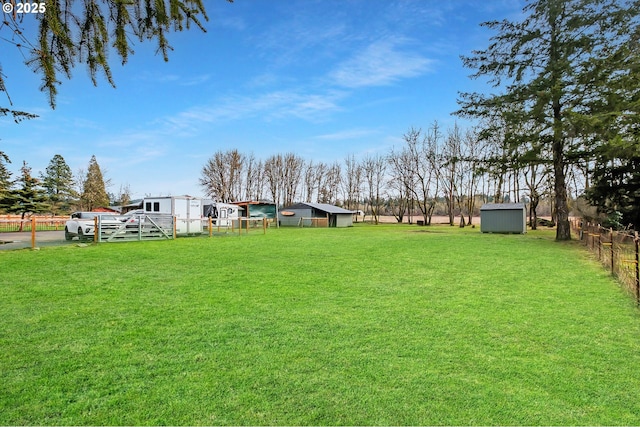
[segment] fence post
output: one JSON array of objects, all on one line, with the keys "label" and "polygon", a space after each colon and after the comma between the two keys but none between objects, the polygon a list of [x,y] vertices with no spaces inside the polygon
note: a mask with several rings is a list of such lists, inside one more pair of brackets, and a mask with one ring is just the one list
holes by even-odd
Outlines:
[{"label": "fence post", "polygon": [[33,215],[31,218],[31,248],[34,249],[35,249],[36,245],[36,219]]},{"label": "fence post", "polygon": [[598,260],[602,262],[602,253],[601,255],[602,249],[602,229],[599,225],[598,230]]},{"label": "fence post", "polygon": [[213,221],[212,223],[212,218],[210,215],[208,218],[209,224],[208,222],[209,237],[212,237],[212,227]]},{"label": "fence post", "polygon": [[176,239],[177,239],[177,227],[176,216],[172,216],[173,226],[173,238]]},{"label": "fence post", "polygon": [[98,215],[94,217],[94,235],[93,237],[94,243],[98,242],[100,238],[100,230],[99,215]]},{"label": "fence post", "polygon": [[635,245],[635,262],[636,284],[636,300],[638,305],[640,305],[640,266],[639,261],[640,263],[639,254],[639,238],[638,233],[636,230],[634,239]]},{"label": "fence post", "polygon": [[611,272],[613,276],[615,274],[614,267],[614,239],[613,230],[614,229],[610,228],[610,236],[611,258]]}]

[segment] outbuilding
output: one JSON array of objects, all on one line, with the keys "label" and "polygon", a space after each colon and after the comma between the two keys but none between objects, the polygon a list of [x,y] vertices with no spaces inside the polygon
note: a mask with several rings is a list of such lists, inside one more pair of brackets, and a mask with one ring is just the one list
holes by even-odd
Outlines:
[{"label": "outbuilding", "polygon": [[277,215],[277,211],[276,204],[272,202],[262,201],[242,201],[238,202],[232,202],[232,204],[239,206],[244,209],[244,216],[250,218],[260,218],[275,219]]},{"label": "outbuilding", "polygon": [[526,233],[526,205],[523,203],[489,203],[483,205],[480,210],[481,222],[481,232],[486,233],[516,233],[521,234]]},{"label": "outbuilding", "polygon": [[202,199],[186,195],[182,196],[170,196],[146,197],[143,201],[144,214],[169,214],[175,218],[175,224],[176,234],[180,235],[199,234],[203,232],[202,221]]},{"label": "outbuilding", "polygon": [[295,204],[284,208],[278,214],[278,219],[281,226],[321,227],[348,227],[353,226],[353,211],[344,209],[333,205],[328,204],[304,202]]}]

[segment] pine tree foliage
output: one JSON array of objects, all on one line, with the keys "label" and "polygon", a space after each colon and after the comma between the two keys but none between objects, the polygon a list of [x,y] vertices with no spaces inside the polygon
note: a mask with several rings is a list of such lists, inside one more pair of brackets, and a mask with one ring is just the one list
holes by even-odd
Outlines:
[{"label": "pine tree foliage", "polygon": [[465,66],[476,70],[472,77],[488,77],[490,83],[502,93],[489,95],[474,93],[461,94],[459,115],[484,119],[501,119],[511,126],[510,142],[515,145],[527,144],[532,148],[527,155],[531,158],[549,152],[551,158],[533,158],[538,162],[550,161],[553,173],[557,224],[556,240],[570,240],[566,171],[569,166],[591,156],[594,150],[593,143],[598,144],[603,142],[589,137],[593,131],[591,119],[595,103],[602,102],[602,82],[612,78],[624,68],[619,56],[613,54],[629,43],[630,36],[627,30],[637,13],[630,2],[615,0],[536,0],[528,3],[524,9],[525,18],[518,23],[506,20],[486,22],[484,26],[497,32],[486,50],[472,52],[472,56],[462,58]]},{"label": "pine tree foliage", "polygon": [[[18,123],[26,119],[30,119],[38,117],[37,115],[0,106],[0,116],[10,116],[13,118],[14,122]],[[6,89],[4,78],[1,66],[0,69],[0,92],[4,92],[11,107],[13,106],[12,101]],[[0,25],[0,29],[3,27]]]},{"label": "pine tree foliage", "polygon": [[0,151],[0,192],[6,191],[10,188],[11,184],[11,172],[7,169],[6,164],[11,162],[8,156],[4,152]]},{"label": "pine tree foliage", "polygon": [[8,213],[15,213],[22,214],[23,219],[27,213],[40,213],[48,210],[45,193],[40,185],[40,181],[31,175],[31,169],[25,161],[21,169],[21,176],[15,181],[16,188],[9,191],[7,196],[3,202],[5,209]]},{"label": "pine tree foliage", "polygon": [[[603,96],[594,98],[590,106],[593,115],[581,125],[592,130],[592,140],[608,142],[594,148],[594,158],[592,184],[586,195],[588,200],[597,207],[600,213],[619,220],[614,222],[640,230],[640,25],[638,16],[628,25],[624,26],[619,30],[629,35],[627,42],[616,47],[611,54],[617,61],[607,61],[601,58],[593,61],[598,65],[594,69],[594,81]],[[635,11],[640,10],[640,2],[635,2]],[[623,66],[612,68],[619,63]]]},{"label": "pine tree foliage", "polygon": [[6,211],[6,208],[8,203],[6,199],[13,184],[11,177],[12,173],[8,169],[6,165],[11,162],[8,156],[4,152],[0,151],[0,212]]},{"label": "pine tree foliage", "polygon": [[74,189],[74,180],[72,170],[61,155],[55,154],[46,169],[45,174],[41,174],[42,184],[50,202],[53,213],[65,212],[69,212],[72,204],[74,203],[78,196]]},{"label": "pine tree foliage", "polygon": [[[47,94],[51,107],[55,109],[57,89],[61,82],[60,75],[69,78],[75,65],[79,63],[85,64],[94,85],[97,85],[97,76],[101,73],[111,85],[115,86],[109,62],[109,51],[114,49],[124,65],[133,52],[133,40],[156,40],[158,51],[166,62],[172,49],[167,36],[172,31],[181,31],[195,26],[204,31],[203,21],[209,20],[202,0],[112,0],[90,1],[46,1],[46,12],[34,15],[38,20],[38,33],[32,39],[27,34],[21,20],[23,15],[4,14],[4,19],[0,23],[0,33],[4,42],[12,44],[23,52],[28,66],[42,77],[41,90]],[[5,108],[1,108],[0,114],[13,113]],[[0,79],[0,92],[5,87]],[[19,114],[18,118],[27,118]]]},{"label": "pine tree foliage", "polygon": [[86,177],[83,187],[83,191],[80,200],[82,209],[84,210],[91,211],[99,207],[104,207],[109,206],[109,198],[106,190],[104,178],[95,156],[92,156],[88,166]]},{"label": "pine tree foliage", "polygon": [[625,226],[629,226],[636,229],[640,228],[640,150],[637,144],[619,139],[606,146],[598,155],[593,177],[593,182],[587,193],[588,200],[596,206],[600,212],[612,217],[619,217],[618,224]]}]

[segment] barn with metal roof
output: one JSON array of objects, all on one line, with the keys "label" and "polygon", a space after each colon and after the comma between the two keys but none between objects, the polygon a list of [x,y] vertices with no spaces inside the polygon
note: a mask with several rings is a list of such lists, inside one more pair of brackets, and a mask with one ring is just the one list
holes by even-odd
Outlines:
[{"label": "barn with metal roof", "polygon": [[283,208],[278,214],[279,222],[281,226],[316,227],[349,227],[353,225],[353,211],[344,209],[340,207],[328,204],[318,203],[302,202]]}]

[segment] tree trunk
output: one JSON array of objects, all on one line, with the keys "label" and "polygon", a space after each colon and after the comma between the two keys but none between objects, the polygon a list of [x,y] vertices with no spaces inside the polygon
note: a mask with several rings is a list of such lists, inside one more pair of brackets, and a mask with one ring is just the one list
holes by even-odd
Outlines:
[{"label": "tree trunk", "polygon": [[554,173],[555,177],[554,184],[556,216],[556,241],[571,240],[568,206],[565,173],[564,146],[564,139],[562,133],[562,125],[559,123],[560,119],[559,101],[554,107],[555,122],[554,131],[554,140],[552,145]]},{"label": "tree trunk", "polygon": [[556,155],[554,152],[554,161],[555,183],[554,187],[556,194],[555,194],[557,226],[556,235],[556,241],[571,240],[569,216],[568,211],[567,195],[564,170],[564,161],[556,163],[555,159]]},{"label": "tree trunk", "polygon": [[530,207],[530,226],[532,230],[537,230],[537,207],[539,203],[539,196],[534,196],[531,198]]},{"label": "tree trunk", "polygon": [[21,217],[19,228],[18,232],[22,232],[24,228],[24,220],[26,213],[27,212],[22,212]]},{"label": "tree trunk", "polygon": [[562,104],[561,100],[562,96],[562,81],[559,70],[562,60],[561,46],[558,40],[560,30],[558,28],[556,20],[558,18],[560,2],[553,4],[549,13],[550,37],[550,53],[549,57],[551,74],[550,85],[553,115],[553,130],[552,151],[554,174],[555,178],[554,183],[556,214],[556,241],[571,240],[570,229],[570,225],[568,217],[568,209],[565,170],[564,145],[564,130],[562,112]]}]

